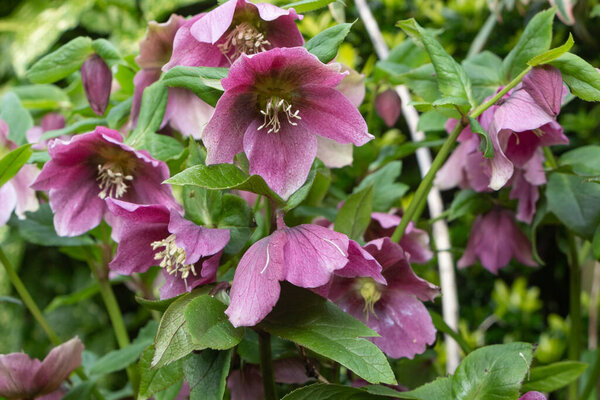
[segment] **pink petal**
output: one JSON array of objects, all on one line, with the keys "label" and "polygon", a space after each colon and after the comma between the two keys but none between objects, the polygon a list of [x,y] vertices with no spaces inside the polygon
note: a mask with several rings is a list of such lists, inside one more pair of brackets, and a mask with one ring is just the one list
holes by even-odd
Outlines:
[{"label": "pink petal", "polygon": [[533,68],[528,74],[523,77],[522,83],[522,87],[532,98],[541,109],[549,115],[555,118],[559,113],[561,108],[564,90],[562,76],[558,68],[548,65],[544,65]]},{"label": "pink petal", "polygon": [[510,199],[518,199],[518,207],[517,220],[527,223],[531,223],[536,210],[536,203],[539,198],[539,194],[538,187],[529,183],[525,178],[523,172],[519,170],[515,174],[510,195]]},{"label": "pink petal", "polygon": [[390,127],[394,126],[400,116],[401,112],[402,103],[400,98],[396,91],[392,89],[388,89],[381,93],[377,94],[375,101],[375,108],[377,113],[384,121],[387,126]]},{"label": "pink petal", "polygon": [[546,396],[539,392],[535,391],[531,391],[526,393],[517,400],[547,400]]},{"label": "pink petal", "polygon": [[495,127],[489,131],[490,137],[494,146],[494,154],[493,159],[489,160],[491,171],[489,187],[494,190],[498,190],[504,186],[512,176],[514,171],[514,164],[505,156],[503,149],[506,148],[507,142],[513,132],[507,131],[496,131]]},{"label": "pink petal", "polygon": [[548,114],[531,96],[525,89],[515,89],[509,99],[497,108],[493,116],[494,126],[499,130],[505,129],[520,132],[536,129],[555,120],[555,115]]},{"label": "pink petal", "polygon": [[248,128],[243,139],[244,151],[248,157],[250,170],[250,174],[260,175],[273,190],[285,200],[305,183],[317,151],[316,137],[305,130],[301,125],[293,126],[284,121],[279,132],[268,133],[266,127],[259,131],[260,121],[253,121]]},{"label": "pink petal", "polygon": [[279,383],[292,384],[302,384],[310,380],[306,373],[306,366],[299,358],[286,358],[273,361],[273,366],[275,378],[275,381]]},{"label": "pink petal", "polygon": [[26,353],[10,353],[12,354],[0,355],[0,395],[9,398],[25,398],[29,397],[33,398],[39,391],[40,385],[35,380],[36,373],[39,369],[41,365],[40,361],[36,359],[31,359]]},{"label": "pink petal", "polygon": [[12,213],[16,206],[17,202],[17,194],[11,182],[9,181],[0,187],[0,203],[3,207],[0,207],[0,226],[4,226],[8,221]]},{"label": "pink petal", "polygon": [[340,83],[334,88],[345,96],[355,107],[359,107],[362,103],[364,99],[366,91],[365,82],[365,76],[359,73],[353,69],[341,63],[341,72],[349,72]]},{"label": "pink petal", "polygon": [[229,0],[206,14],[192,25],[191,24],[190,33],[197,41],[207,43],[214,45],[229,28],[232,23],[236,8],[244,6],[244,0]]},{"label": "pink petal", "polygon": [[353,158],[353,145],[350,143],[346,144],[342,144],[330,139],[321,136],[317,136],[317,145],[318,145],[316,157],[320,159],[329,168],[340,168],[352,164]]},{"label": "pink petal", "polygon": [[69,377],[74,370],[82,364],[82,353],[84,349],[83,343],[76,337],[54,348],[46,357],[43,361],[39,370],[35,374],[34,381],[41,386],[40,394],[47,394],[52,392],[59,388],[60,384]]},{"label": "pink petal", "polygon": [[14,189],[17,197],[17,201],[15,210],[15,214],[21,219],[25,219],[25,212],[30,211],[32,212],[37,210],[39,206],[39,203],[36,196],[35,190],[31,189],[30,186],[35,180],[41,171],[34,165],[24,165],[14,177],[10,181],[10,183]]},{"label": "pink petal", "polygon": [[136,63],[143,69],[160,69],[164,64],[168,62],[172,52],[174,39],[177,31],[186,21],[183,17],[172,13],[167,22],[163,23],[158,23],[155,21],[149,21],[145,35],[140,44],[140,53],[135,59]]},{"label": "pink petal", "polygon": [[336,271],[335,275],[347,278],[360,277],[370,277],[375,281],[384,285],[386,284],[385,278],[381,275],[382,267],[372,255],[361,247],[358,243],[350,239],[348,249],[348,263],[343,268]]},{"label": "pink petal", "polygon": [[177,130],[181,132],[183,136],[189,137],[190,136],[197,140],[202,139],[202,134],[215,109],[211,106],[200,99],[190,90],[183,88],[169,88],[169,109],[173,111],[169,115],[165,115],[165,119],[169,120],[170,125]]}]

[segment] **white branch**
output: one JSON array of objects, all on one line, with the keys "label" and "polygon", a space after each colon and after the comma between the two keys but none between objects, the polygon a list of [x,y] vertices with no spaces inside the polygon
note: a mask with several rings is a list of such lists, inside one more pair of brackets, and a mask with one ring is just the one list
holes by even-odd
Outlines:
[{"label": "white branch", "polygon": [[[442,297],[443,318],[447,325],[453,329],[458,331],[458,302],[453,260],[450,250],[451,246],[447,224],[443,219],[436,219],[443,213],[443,203],[439,190],[435,186],[430,190],[427,200],[431,218],[435,220],[432,227],[432,233],[436,249],[443,249],[437,253],[438,259]],[[355,0],[356,7],[370,37],[379,59],[384,60],[388,57],[389,51],[388,47],[384,40],[378,25],[371,12],[365,0]],[[414,107],[410,105],[411,99],[407,87],[400,85],[395,88],[402,101],[402,112],[409,128],[413,141],[424,141],[425,134],[417,129],[418,113]],[[445,335],[447,358],[446,369],[448,373],[453,373],[460,361],[459,345],[450,337]],[[431,165],[432,160],[430,150],[424,146],[416,150],[416,154],[421,176],[425,176]]]}]

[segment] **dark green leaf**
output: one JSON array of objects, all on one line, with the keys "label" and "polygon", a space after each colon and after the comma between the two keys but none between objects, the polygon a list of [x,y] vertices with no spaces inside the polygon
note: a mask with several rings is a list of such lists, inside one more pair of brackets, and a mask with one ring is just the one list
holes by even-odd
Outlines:
[{"label": "dark green leaf", "polygon": [[[100,289],[98,283],[94,282],[83,288],[74,292],[65,295],[59,296],[54,297],[48,306],[44,309],[44,313],[49,313],[61,307],[69,305],[77,304],[92,297],[98,293]],[[124,282],[126,278],[122,277],[118,277],[110,281],[112,285]]]},{"label": "dark green leaf", "polygon": [[136,296],[135,300],[140,304],[146,308],[150,310],[160,311],[161,312],[165,312],[168,307],[175,301],[180,298],[187,294],[182,294],[175,297],[169,298],[162,300],[150,300],[141,298]]},{"label": "dark green leaf", "polygon": [[244,328],[234,328],[224,311],[226,310],[227,306],[216,299],[208,295],[204,295],[196,298],[189,303],[185,310],[185,318],[187,322],[187,327],[191,336],[193,343],[203,348],[208,348],[216,350],[226,350],[236,345],[241,341],[244,334]]},{"label": "dark green leaf", "polygon": [[130,113],[133,99],[133,97],[128,99],[111,108],[106,118],[108,125],[111,129],[117,129],[119,126],[119,122],[124,118]]},{"label": "dark green leaf", "polygon": [[569,87],[574,95],[586,101],[600,101],[600,73],[591,65],[581,58],[574,54],[566,53],[549,63],[558,68],[561,72],[564,81]]},{"label": "dark green leaf", "polygon": [[356,240],[360,239],[369,225],[371,218],[371,213],[373,209],[373,192],[374,194],[373,184],[349,196],[340,210],[335,220],[334,229],[338,232],[346,234],[350,238]]},{"label": "dark green leaf", "polygon": [[471,130],[480,136],[481,142],[479,148],[479,150],[483,153],[484,157],[489,158],[493,158],[494,154],[494,147],[490,137],[488,133],[479,123],[475,118],[470,116],[468,117],[470,124]]},{"label": "dark green leaf", "polygon": [[146,88],[143,93],[137,126],[127,139],[128,144],[134,144],[145,143],[146,137],[158,131],[161,125],[166,108],[168,97],[168,91],[166,86],[162,81],[158,81]]},{"label": "dark green leaf", "polygon": [[33,120],[30,114],[23,106],[18,96],[13,92],[6,92],[0,99],[0,118],[9,126],[9,139],[14,141],[17,145],[21,145],[27,143],[26,137],[26,133],[33,125]]},{"label": "dark green leaf", "polygon": [[[286,284],[282,284],[282,291],[279,301],[273,310],[259,326],[268,332],[301,345],[320,355],[333,359],[369,382],[395,384],[395,378],[384,354],[373,343],[361,337],[375,336],[376,333],[360,322],[344,312],[331,302],[307,290]],[[297,304],[303,304],[300,309]]]},{"label": "dark green leaf", "polygon": [[480,194],[470,189],[464,189],[457,193],[449,209],[449,215],[448,219],[451,221],[468,214],[472,214],[476,215],[488,210],[490,206],[490,201]]},{"label": "dark green leaf", "polygon": [[190,400],[222,400],[225,392],[226,380],[229,371],[231,359],[231,350],[225,351],[216,351],[207,349],[199,353],[193,353],[183,360],[183,369],[185,378],[190,387]]},{"label": "dark green leaf", "polygon": [[600,260],[600,226],[598,226],[594,234],[592,242],[592,248],[594,257],[596,260]]},{"label": "dark green leaf", "polygon": [[575,174],[582,176],[594,176],[600,174],[600,146],[594,145],[590,145],[584,146],[569,151],[561,155],[560,160],[560,166],[570,166]]},{"label": "dark green leaf", "polygon": [[293,7],[297,13],[304,13],[316,10],[324,7],[337,0],[301,0],[286,5],[282,8],[288,9]]},{"label": "dark green leaf", "polygon": [[497,67],[503,62],[498,56],[488,51],[484,51],[464,60],[462,64],[471,80],[472,84],[473,95],[478,103],[482,103],[486,97],[494,94],[498,87],[504,85],[504,77],[500,68]]},{"label": "dark green leaf", "polygon": [[336,25],[321,32],[305,43],[304,47],[311,53],[315,55],[322,63],[327,63],[334,59],[337,54],[339,47],[342,43],[352,27],[353,23],[345,23],[343,24]]},{"label": "dark green leaf", "polygon": [[540,367],[532,368],[528,377],[521,387],[521,392],[533,391],[548,392],[552,392],[566,386],[577,379],[586,369],[588,365],[584,363],[575,361],[563,361]]},{"label": "dark green leaf", "polygon": [[91,381],[83,381],[73,386],[64,396],[62,400],[86,400],[91,399],[92,393],[95,383]]},{"label": "dark green leaf", "polygon": [[422,400],[456,400],[464,398],[455,397],[452,391],[452,387],[453,381],[451,376],[449,377],[438,378],[434,381],[421,386],[414,390],[400,394],[399,398],[415,399]]},{"label": "dark green leaf", "polygon": [[163,77],[162,81],[166,86],[175,87],[181,87],[189,89],[193,92],[200,98],[214,107],[224,91],[220,81],[228,75],[228,68],[208,67],[198,67],[176,66],[168,71]]},{"label": "dark green leaf", "polygon": [[91,45],[94,50],[105,62],[110,68],[112,66],[121,60],[121,56],[118,50],[112,43],[105,39],[101,38],[93,41]]},{"label": "dark green leaf", "polygon": [[183,205],[185,210],[185,216],[197,224],[209,227],[210,228],[215,227],[223,210],[222,205],[222,192],[215,190],[206,189],[198,186],[185,185],[182,190]]},{"label": "dark green leaf", "polygon": [[530,61],[529,59],[528,65],[535,66],[548,63],[558,58],[570,50],[574,43],[573,39],[571,34],[569,33],[568,40],[562,45],[556,48],[547,51],[539,55],[534,57]]},{"label": "dark green leaf", "polygon": [[15,149],[10,152],[0,159],[0,187],[1,187],[18,173],[21,168],[32,155],[31,144],[26,144]]},{"label": "dark green leaf", "polygon": [[138,400],[144,400],[181,382],[183,376],[182,361],[180,360],[159,368],[153,368],[151,365],[155,352],[154,347],[150,344],[143,352],[139,361],[140,381]]},{"label": "dark green leaf", "polygon": [[174,138],[169,136],[150,133],[146,137],[145,143],[140,147],[148,150],[153,157],[159,160],[166,161],[178,158],[184,150],[184,148],[182,144]]},{"label": "dark green leaf", "polygon": [[235,254],[241,250],[248,240],[251,234],[251,229],[253,214],[252,210],[245,200],[238,196],[231,194],[224,194],[222,201],[222,211],[217,222],[217,228],[230,230],[230,240],[223,252],[229,254]]},{"label": "dark green leaf", "polygon": [[28,109],[33,109],[52,110],[69,107],[71,104],[69,98],[64,91],[55,85],[45,84],[41,84],[39,85],[35,85],[17,86],[12,89],[18,96],[23,106]]},{"label": "dark green leaf", "polygon": [[402,170],[402,161],[392,161],[373,173],[367,176],[358,186],[354,191],[359,191],[373,185],[373,194],[372,207],[373,211],[387,212],[406,192],[409,187],[405,184],[396,182],[400,175]]},{"label": "dark green leaf", "polygon": [[65,44],[55,51],[45,56],[35,63],[26,73],[27,78],[33,82],[38,83],[52,83],[66,77],[79,69],[88,56],[93,53],[92,42],[89,37],[78,37]]},{"label": "dark green leaf", "polygon": [[317,383],[297,389],[283,397],[282,400],[332,400],[336,399],[353,400],[382,400],[386,398],[384,397],[368,393],[362,389],[339,385]]}]

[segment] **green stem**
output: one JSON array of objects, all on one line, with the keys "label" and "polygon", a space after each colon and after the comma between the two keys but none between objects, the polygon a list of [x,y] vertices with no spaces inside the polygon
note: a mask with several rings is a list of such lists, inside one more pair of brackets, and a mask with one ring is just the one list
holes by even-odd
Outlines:
[{"label": "green stem", "polygon": [[[62,343],[58,336],[50,326],[18,275],[1,247],[0,248],[0,262],[3,264],[11,282],[24,303],[33,316],[36,321],[42,328],[54,346],[62,345]],[[89,379],[81,367],[78,367],[74,372],[84,381]],[[94,396],[99,400],[104,400],[104,397],[94,385],[93,390]]]},{"label": "green stem", "polygon": [[548,147],[544,147],[543,150],[547,162],[550,167],[554,169],[558,168],[558,163],[550,148]]},{"label": "green stem", "polygon": [[[581,318],[581,306],[580,302],[581,284],[581,273],[577,248],[574,234],[569,231],[568,236],[570,282],[570,318],[571,326],[569,338],[569,347],[568,352],[570,360],[580,361],[580,349],[581,327],[582,323]],[[569,385],[568,392],[568,399],[573,400],[578,399],[578,382],[577,380]]]},{"label": "green stem", "polygon": [[509,91],[521,82],[522,78],[532,69],[531,65],[524,70],[493,97],[487,101],[483,103],[471,111],[470,114],[471,117],[476,118],[493,105],[500,99]]},{"label": "green stem", "polygon": [[258,331],[259,340],[260,362],[260,366],[262,377],[265,399],[266,400],[278,400],[277,391],[275,383],[273,366],[272,361],[270,334],[263,331]]}]

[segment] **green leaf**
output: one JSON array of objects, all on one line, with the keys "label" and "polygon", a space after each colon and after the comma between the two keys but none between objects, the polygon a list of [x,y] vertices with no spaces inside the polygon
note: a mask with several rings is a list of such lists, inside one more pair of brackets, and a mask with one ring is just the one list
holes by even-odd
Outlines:
[{"label": "green leaf", "polygon": [[595,261],[596,260],[600,260],[600,226],[598,226],[595,231],[592,241],[592,248]]},{"label": "green leaf", "polygon": [[498,400],[515,400],[519,395],[519,389],[528,372],[532,357],[532,348],[531,344],[517,342],[507,344],[486,346],[470,353],[457,368],[452,381],[452,392],[455,399],[466,400],[482,400],[490,398]]},{"label": "green leaf", "polygon": [[28,109],[53,110],[60,108],[65,108],[71,105],[69,98],[65,92],[57,86],[48,84],[41,84],[39,85],[33,85],[17,86],[12,89],[18,96],[23,106]]},{"label": "green leaf", "polygon": [[358,191],[365,189],[370,186],[373,186],[373,194],[372,207],[373,211],[387,212],[407,191],[409,187],[405,184],[396,182],[402,171],[402,161],[392,161],[373,173],[364,178],[355,190]]},{"label": "green leaf", "polygon": [[170,136],[148,133],[145,140],[144,144],[138,147],[148,150],[153,157],[162,161],[166,161],[178,158],[184,150],[184,148],[182,144],[174,138]]},{"label": "green leaf", "polygon": [[90,381],[83,381],[73,386],[64,396],[62,400],[87,400],[92,398],[92,392],[96,382]]},{"label": "green leaf", "polygon": [[106,118],[109,128],[113,129],[117,129],[119,126],[119,122],[123,119],[130,114],[133,98],[133,97],[128,98],[130,99],[125,100],[111,108]]},{"label": "green leaf", "polygon": [[228,68],[208,67],[198,67],[176,66],[168,71],[161,79],[164,85],[172,87],[181,87],[189,89],[195,93],[200,98],[214,107],[224,91],[220,81],[228,75]]},{"label": "green leaf", "polygon": [[88,56],[93,53],[92,40],[88,37],[78,37],[65,44],[55,51],[45,56],[35,63],[26,73],[26,77],[34,83],[52,83],[68,76],[79,69]]},{"label": "green leaf", "polygon": [[121,56],[118,50],[112,43],[105,39],[101,38],[93,41],[91,45],[95,52],[104,60],[106,64],[110,67],[117,63],[121,60]]},{"label": "green leaf", "polygon": [[140,143],[145,143],[146,138],[152,134],[158,131],[161,125],[166,108],[168,97],[168,88],[160,81],[154,83],[145,89],[142,96],[142,100],[137,125],[135,129],[127,139],[127,144]]},{"label": "green leaf", "polygon": [[336,25],[321,32],[305,43],[304,47],[311,53],[315,55],[322,63],[327,63],[334,59],[337,54],[339,47],[342,43],[352,27],[353,23],[345,23],[343,24]]},{"label": "green leaf", "polygon": [[230,240],[224,250],[225,254],[235,254],[241,250],[248,240],[251,234],[251,227],[253,224],[253,211],[243,198],[232,194],[224,194],[222,201],[222,211],[217,222],[217,228],[230,230]]},{"label": "green leaf", "polygon": [[[48,306],[44,309],[44,313],[49,313],[61,307],[80,303],[96,295],[100,290],[99,284],[96,281],[81,289],[71,293],[64,295],[54,297]],[[120,277],[110,280],[111,285],[119,284],[125,281],[126,277]]]},{"label": "green leaf", "polygon": [[40,138],[40,140],[46,140],[58,137],[65,135],[69,135],[75,133],[85,132],[93,130],[97,125],[106,125],[106,120],[102,118],[86,118],[68,126],[62,129],[55,130],[51,130],[44,133]]},{"label": "green leaf", "polygon": [[207,349],[199,353],[191,353],[183,362],[183,369],[185,378],[190,387],[190,400],[222,400],[225,392],[226,380],[230,366],[232,350],[224,351],[216,351]]},{"label": "green leaf", "polygon": [[334,384],[327,384],[317,383],[297,389],[283,397],[282,400],[331,400],[335,399],[354,400],[382,400],[386,398],[377,395],[368,393],[362,389]]},{"label": "green leaf", "polygon": [[316,10],[324,7],[337,0],[300,0],[283,6],[284,9],[294,8],[297,13],[304,13]]},{"label": "green leaf", "polygon": [[238,344],[242,339],[244,335],[244,328],[234,328],[224,311],[226,310],[227,306],[216,299],[208,295],[204,295],[196,298],[189,303],[185,310],[185,318],[187,322],[187,326],[193,343],[203,348],[208,348],[218,350],[226,350]]},{"label": "green leaf", "polygon": [[143,352],[139,360],[140,382],[138,400],[144,400],[179,383],[183,377],[182,361],[180,360],[159,368],[152,368],[151,365],[155,352],[154,347],[150,344]]},{"label": "green leaf", "polygon": [[255,175],[249,176],[233,164],[218,164],[209,166],[201,165],[196,165],[186,169],[167,180],[166,183],[174,185],[194,185],[213,190],[217,190],[236,189],[248,191],[269,197],[283,206],[284,202],[275,192],[273,192],[268,186],[262,177]]},{"label": "green leaf", "polygon": [[597,227],[600,222],[600,185],[593,183],[584,181],[585,178],[568,174],[559,173],[555,172],[550,174],[545,193],[547,199],[549,211],[556,215],[558,219],[570,229],[584,238],[591,240]]},{"label": "green leaf", "polygon": [[222,199],[223,195],[222,191],[212,190],[193,185],[185,185],[182,190],[183,205],[186,217],[199,225],[206,226],[210,228],[215,227],[223,210],[222,205]]},{"label": "green leaf", "polygon": [[581,58],[574,54],[570,53],[566,53],[549,63],[558,68],[561,72],[564,81],[569,87],[574,95],[586,101],[600,101],[600,73],[591,65]]},{"label": "green leaf", "polygon": [[191,335],[188,330],[184,312],[188,304],[196,297],[206,294],[211,290],[211,286],[202,286],[202,287],[180,297],[168,306],[161,319],[155,341],[155,353],[152,362],[152,368],[158,368],[178,360],[184,357],[192,351],[201,349],[203,347],[194,344]]},{"label": "green leaf", "polygon": [[556,48],[547,51],[539,55],[534,57],[528,61],[528,65],[532,66],[536,66],[541,64],[545,64],[558,58],[567,52],[571,49],[574,43],[571,33],[569,33],[568,40],[562,45]]},{"label": "green leaf", "polygon": [[158,312],[164,313],[171,304],[178,299],[186,295],[186,293],[174,297],[161,300],[150,300],[146,299],[136,296],[135,299],[139,304],[150,310],[160,311]]},{"label": "green leaf", "polygon": [[33,125],[33,120],[30,114],[23,106],[18,96],[13,92],[6,92],[0,99],[0,119],[5,121],[9,128],[9,139],[14,141],[18,146],[27,143],[26,137],[26,133]]},{"label": "green leaf", "polygon": [[470,116],[468,117],[470,124],[471,130],[480,136],[481,142],[479,148],[479,150],[483,153],[484,157],[489,158],[493,158],[494,154],[494,147],[490,137],[488,133],[479,123],[475,118]]},{"label": "green leaf", "polygon": [[31,144],[26,144],[13,150],[0,159],[0,187],[1,187],[18,173],[21,168],[32,155]]},{"label": "green leaf", "polygon": [[468,214],[475,214],[473,215],[481,214],[488,210],[490,206],[490,201],[479,193],[469,189],[463,189],[457,193],[449,209],[449,214],[448,219],[451,221]]},{"label": "green leaf", "polygon": [[552,26],[555,12],[554,8],[539,12],[531,19],[524,30],[519,40],[503,61],[502,66],[503,75],[508,81],[514,78],[526,68],[528,63],[532,58],[545,52],[550,48],[552,37]]},{"label": "green leaf", "polygon": [[431,64],[426,64],[397,76],[391,82],[395,84],[404,84],[419,97],[430,103],[442,97],[436,78],[436,74],[434,66]]},{"label": "green leaf", "polygon": [[459,398],[454,396],[452,392],[452,385],[453,383],[452,376],[448,377],[438,378],[434,381],[421,386],[411,391],[402,393],[399,398],[415,399],[422,400],[429,400],[433,399],[438,400],[458,400]]},{"label": "green leaf", "polygon": [[458,343],[462,350],[465,354],[469,354],[472,350],[468,344],[460,334],[460,333],[454,330],[446,324],[441,315],[434,311],[428,310],[431,316],[434,325],[437,330],[442,332],[448,335],[454,339]]},{"label": "green leaf", "polygon": [[[316,353],[334,360],[351,370],[359,376],[371,383],[382,383],[395,384],[395,378],[384,354],[373,343],[361,337],[376,336],[376,333],[359,321],[344,312],[331,302],[307,290],[286,284],[282,284],[282,291],[278,302],[271,313],[261,322],[260,327],[270,333],[294,342],[311,350]],[[297,304],[303,304],[300,309]]]},{"label": "green leaf", "polygon": [[483,51],[463,61],[462,65],[465,69],[472,83],[473,96],[478,103],[482,103],[486,97],[494,94],[498,88],[504,84],[504,79],[501,68],[497,68],[503,61],[496,55],[488,51]]},{"label": "green leaf", "polygon": [[588,365],[584,363],[575,361],[562,361],[545,366],[532,368],[528,378],[523,384],[521,388],[521,392],[533,391],[548,392],[552,392],[566,386],[577,379],[586,369]]},{"label": "green leaf", "polygon": [[338,232],[346,234],[350,239],[359,240],[362,236],[370,223],[373,201],[373,192],[374,194],[373,184],[352,194],[348,197],[339,211],[335,220],[334,229]]},{"label": "green leaf", "polygon": [[399,21],[397,25],[408,35],[412,37],[418,43],[422,43],[430,57],[435,70],[439,88],[444,97],[456,98],[464,100],[470,105],[474,105],[471,92],[471,82],[463,67],[459,64],[446,52],[442,46],[429,32],[424,29],[413,18],[402,21]]},{"label": "green leaf", "polygon": [[600,175],[600,146],[596,145],[587,145],[569,151],[561,155],[560,160],[560,166],[570,166],[573,172],[581,176],[591,176]]}]

